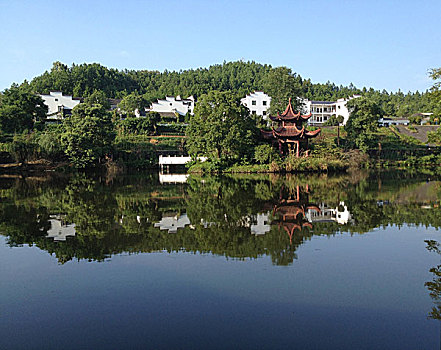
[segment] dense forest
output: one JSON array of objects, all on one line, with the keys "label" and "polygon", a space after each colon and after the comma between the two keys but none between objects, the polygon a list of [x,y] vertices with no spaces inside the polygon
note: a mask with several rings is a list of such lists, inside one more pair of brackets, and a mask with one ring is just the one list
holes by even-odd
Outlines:
[{"label": "dense forest", "polygon": [[213,65],[208,68],[191,69],[179,71],[119,70],[105,67],[97,63],[68,66],[60,62],[54,62],[52,69],[33,79],[29,82],[25,81],[21,86],[34,92],[45,93],[51,91],[59,91],[79,97],[87,97],[95,91],[102,91],[110,98],[122,98],[132,93],[136,93],[143,96],[144,100],[149,103],[158,98],[180,95],[186,97],[193,94],[196,98],[212,90],[225,91],[230,91],[240,97],[255,90],[263,90],[275,98],[279,97],[285,99],[284,95],[299,96],[312,100],[318,100],[331,101],[357,94],[361,94],[373,100],[382,107],[386,115],[395,116],[409,116],[418,112],[430,112],[432,108],[428,92],[391,92],[375,90],[371,88],[358,88],[351,84],[347,86],[338,86],[330,82],[324,84],[314,83],[285,67],[273,67],[269,65],[252,62],[236,61]]}]

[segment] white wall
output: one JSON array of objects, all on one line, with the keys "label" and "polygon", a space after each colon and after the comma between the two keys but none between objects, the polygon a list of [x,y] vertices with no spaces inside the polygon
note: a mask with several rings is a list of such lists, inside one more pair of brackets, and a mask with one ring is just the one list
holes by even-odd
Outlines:
[{"label": "white wall", "polygon": [[349,118],[349,115],[350,113],[347,107],[347,102],[355,98],[362,97],[359,95],[354,95],[350,97],[345,99],[338,99],[336,103],[336,116],[341,115],[342,115],[344,119],[343,124],[344,125],[346,124]]},{"label": "white wall", "polygon": [[[65,107],[69,109],[72,109],[81,102],[79,99],[73,99],[73,97],[68,95],[63,95],[62,92],[50,92],[50,95],[40,95],[44,102],[44,104],[48,106],[48,119],[56,119],[58,118],[57,114],[60,110],[60,108]],[[61,116],[62,118],[62,113]]]},{"label": "white wall", "polygon": [[250,110],[250,113],[259,115],[267,119],[267,112],[270,107],[271,101],[271,97],[266,94],[262,91],[256,91],[241,99],[241,103]]},{"label": "white wall", "polygon": [[389,118],[381,118],[379,121],[379,125],[381,126],[400,125],[409,125],[410,123],[409,119],[404,118],[400,119],[396,118],[395,119]]},{"label": "white wall", "polygon": [[195,103],[193,95],[187,98],[188,99],[183,99],[179,96],[175,97],[167,97],[163,100],[159,100],[151,105],[149,109],[151,111],[159,112],[172,113],[176,112],[181,115],[186,115],[189,111],[193,116]]},{"label": "white wall", "polygon": [[349,111],[347,107],[347,102],[352,99],[360,97],[360,95],[355,95],[345,99],[339,99],[335,102],[329,103],[322,103],[325,101],[313,101],[305,100],[305,114],[313,113],[311,117],[308,121],[309,124],[323,124],[327,122],[332,115],[336,117],[339,115],[343,116],[343,125],[345,125],[349,118]]}]

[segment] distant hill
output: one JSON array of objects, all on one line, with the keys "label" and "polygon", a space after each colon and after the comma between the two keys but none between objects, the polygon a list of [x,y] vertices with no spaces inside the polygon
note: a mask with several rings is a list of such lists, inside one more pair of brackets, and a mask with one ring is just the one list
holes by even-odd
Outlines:
[{"label": "distant hill", "polygon": [[347,86],[338,86],[330,82],[323,84],[312,83],[310,79],[306,79],[285,67],[274,67],[270,65],[253,62],[236,61],[213,65],[208,68],[202,68],[179,71],[121,70],[105,67],[98,63],[86,64],[74,64],[70,67],[60,62],[54,62],[52,69],[33,79],[29,83],[25,82],[34,92],[45,93],[52,91],[59,91],[79,97],[85,97],[89,95],[95,90],[102,90],[110,98],[121,98],[135,91],[143,96],[148,102],[167,96],[175,96],[180,95],[184,97],[192,95],[197,97],[211,90],[232,91],[239,97],[256,90],[263,90],[267,92],[290,89],[289,94],[295,93],[310,100],[334,101],[339,98],[348,97],[354,94],[362,94],[372,98],[381,105],[386,114],[392,116],[408,116],[414,113],[431,111],[427,92],[423,93],[418,92],[405,94],[400,91],[393,93],[366,88],[360,89],[351,84]]}]

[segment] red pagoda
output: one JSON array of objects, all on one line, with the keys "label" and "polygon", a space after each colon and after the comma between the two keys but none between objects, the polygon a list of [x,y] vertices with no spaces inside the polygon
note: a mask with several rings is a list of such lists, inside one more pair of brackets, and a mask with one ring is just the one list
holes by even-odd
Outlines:
[{"label": "red pagoda", "polygon": [[309,115],[302,115],[300,113],[294,113],[291,102],[291,98],[290,97],[288,106],[283,113],[274,117],[270,116],[271,120],[280,124],[276,129],[272,126],[272,131],[262,131],[262,134],[265,139],[269,139],[274,141],[274,143],[278,142],[279,150],[281,155],[287,154],[291,151],[293,152],[295,146],[296,157],[300,157],[300,152],[304,151],[306,156],[308,156],[308,140],[317,136],[321,131],[321,129],[310,131],[306,130],[302,124],[308,120],[311,116],[311,112]]}]

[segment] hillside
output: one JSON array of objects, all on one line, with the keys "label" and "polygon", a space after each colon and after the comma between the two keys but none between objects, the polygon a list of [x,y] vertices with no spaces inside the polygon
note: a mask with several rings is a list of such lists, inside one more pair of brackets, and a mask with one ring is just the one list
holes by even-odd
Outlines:
[{"label": "hillside", "polygon": [[270,65],[253,62],[236,61],[213,65],[207,68],[201,68],[177,71],[121,70],[106,67],[98,63],[74,65],[70,67],[60,62],[54,62],[52,69],[32,79],[29,83],[25,81],[22,85],[37,93],[47,93],[51,91],[60,91],[78,97],[86,97],[96,90],[101,90],[110,98],[121,98],[131,93],[141,94],[148,103],[160,98],[180,95],[184,97],[192,95],[196,97],[213,90],[234,92],[239,98],[255,90],[263,90],[274,98],[282,99],[285,104],[288,97],[299,96],[312,100],[334,101],[339,98],[345,98],[355,94],[362,94],[372,99],[382,107],[386,115],[403,117],[418,112],[426,112],[431,110],[430,100],[427,92],[422,93],[418,92],[404,94],[400,91],[393,93],[366,88],[358,88],[351,84],[347,86],[338,86],[329,81],[325,84],[313,83],[310,79],[302,77],[287,67],[274,67]]}]

